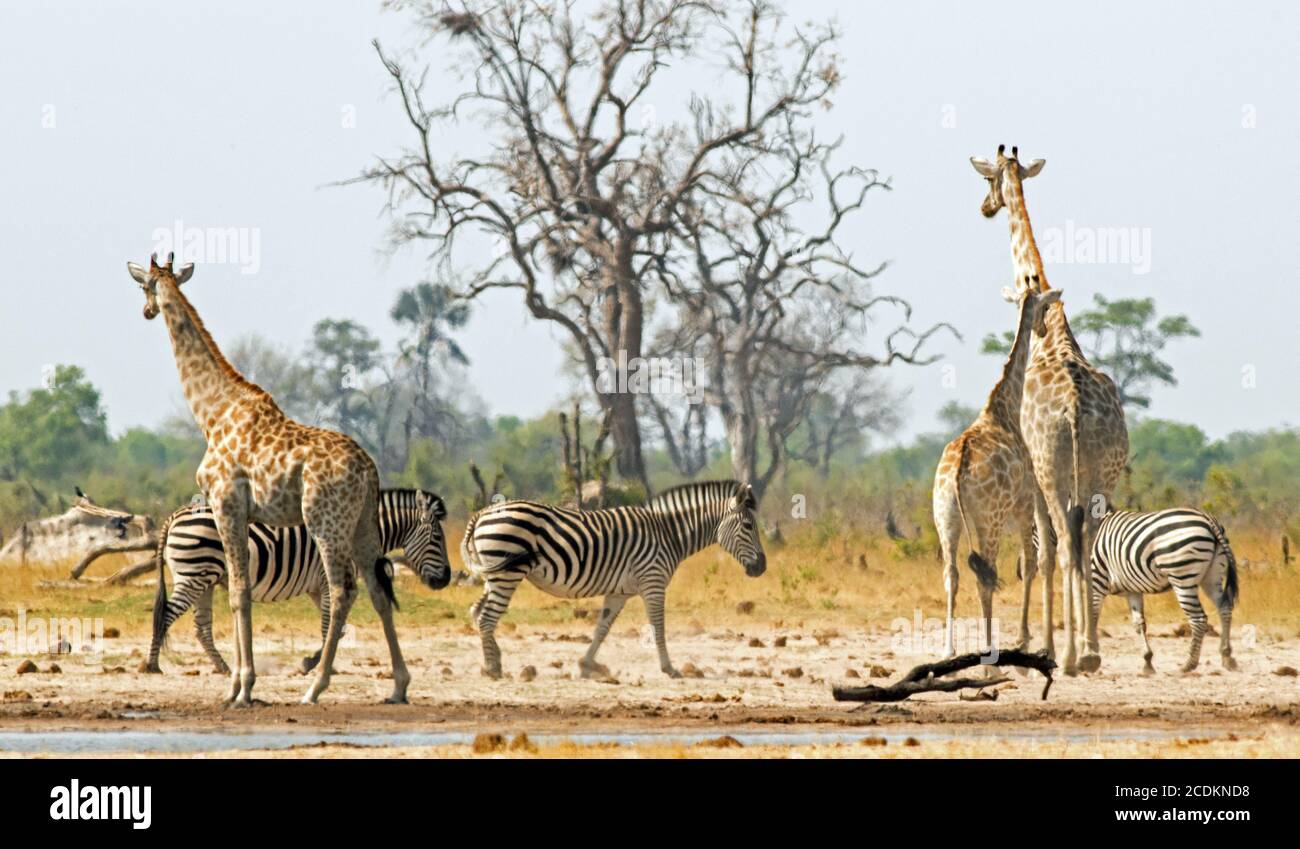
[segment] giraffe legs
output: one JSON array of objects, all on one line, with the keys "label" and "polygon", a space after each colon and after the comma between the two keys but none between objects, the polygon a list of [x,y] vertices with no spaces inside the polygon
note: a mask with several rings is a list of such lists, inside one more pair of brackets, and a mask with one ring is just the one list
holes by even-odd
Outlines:
[{"label": "giraffe legs", "polygon": [[322,538],[313,533],[313,537],[320,551],[330,594],[330,618],[316,671],[316,677],[301,700],[303,704],[314,704],[329,684],[338,643],[343,631],[347,616],[357,594],[356,574],[351,555],[350,541],[342,545],[335,540]]},{"label": "giraffe legs", "polygon": [[612,625],[623,609],[629,596],[612,594],[606,596],[593,636],[591,645],[579,664],[581,677],[586,678],[608,676],[608,670],[596,662],[595,658]]},{"label": "giraffe legs", "polygon": [[1076,566],[1077,589],[1081,596],[1081,630],[1086,636],[1084,653],[1079,662],[1079,671],[1085,673],[1097,672],[1101,665],[1098,623],[1100,596],[1094,597],[1097,591],[1092,587],[1091,572],[1091,562],[1092,544],[1096,531],[1098,521],[1085,512],[1085,517],[1079,531],[1082,535],[1079,560]]},{"label": "giraffe legs", "polygon": [[252,690],[256,677],[254,665],[251,613],[251,588],[248,569],[249,563],[248,509],[249,497],[246,484],[236,482],[207,493],[214,519],[225,553],[229,583],[229,596],[234,622],[236,665],[232,673],[231,686],[227,703],[237,708],[246,708],[252,705]]},{"label": "giraffe legs", "polygon": [[1056,545],[1052,538],[1053,522],[1045,500],[1039,493],[1036,495],[1035,518],[1036,525],[1039,529],[1039,546],[1036,553],[1037,569],[1043,573],[1042,593],[1043,597],[1042,611],[1043,619],[1042,624],[1044,650],[1049,658],[1055,659],[1054,586],[1054,577],[1056,565]]},{"label": "giraffe legs", "polygon": [[495,638],[495,629],[500,618],[505,612],[513,595],[526,573],[525,569],[517,568],[491,573],[485,582],[483,595],[470,609],[470,617],[479,632],[484,659],[482,675],[496,680],[502,677],[501,657],[500,650]]},{"label": "giraffe legs", "polygon": [[403,659],[393,618],[393,602],[381,587],[380,582],[373,573],[373,569],[390,567],[389,561],[377,559],[372,568],[365,571],[367,585],[372,603],[380,617],[390,654],[394,687],[392,695],[384,701],[391,704],[407,704],[406,693],[411,677]]},{"label": "giraffe legs", "polygon": [[954,495],[950,492],[938,491],[935,495],[933,513],[940,544],[943,567],[943,578],[947,599],[944,658],[955,656],[954,633],[955,607],[959,581],[959,571],[957,563],[957,557],[962,527]]}]

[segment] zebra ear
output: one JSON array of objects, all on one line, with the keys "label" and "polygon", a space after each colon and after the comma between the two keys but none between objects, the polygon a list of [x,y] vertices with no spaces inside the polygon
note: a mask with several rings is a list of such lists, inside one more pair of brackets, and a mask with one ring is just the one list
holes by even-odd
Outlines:
[{"label": "zebra ear", "polygon": [[433,496],[434,508],[434,515],[436,519],[440,521],[444,519],[448,513],[443,499],[437,496]]},{"label": "zebra ear", "polygon": [[756,500],[753,491],[752,486],[748,484],[744,484],[739,495],[739,499],[741,506],[751,510],[756,507]]}]

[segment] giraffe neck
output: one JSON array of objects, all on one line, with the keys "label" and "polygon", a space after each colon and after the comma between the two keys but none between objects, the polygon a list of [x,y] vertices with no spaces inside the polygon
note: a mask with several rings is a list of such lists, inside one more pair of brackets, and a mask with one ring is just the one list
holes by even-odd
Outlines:
[{"label": "giraffe neck", "polygon": [[[1043,292],[1048,291],[1050,287],[1036,242],[1025,202],[1022,183],[1018,177],[1011,175],[1006,180],[1005,197],[1009,220],[1011,253],[1017,288],[1033,286],[1033,281],[1037,280],[1037,291]],[[1047,351],[1063,345],[1076,352],[1080,350],[1069,326],[1063,305],[1060,301],[1048,307],[1045,319],[1046,333],[1037,349]]]},{"label": "giraffe neck", "polygon": [[1026,367],[1028,360],[1033,324],[1033,311],[1032,299],[1027,298],[1021,304],[1016,334],[1001,376],[991,392],[984,408],[985,412],[1006,429],[1018,433]]},{"label": "giraffe neck", "polygon": [[224,358],[194,309],[174,282],[165,279],[158,282],[157,296],[160,309],[167,323],[183,392],[196,422],[209,441],[214,430],[233,405],[253,387]]}]

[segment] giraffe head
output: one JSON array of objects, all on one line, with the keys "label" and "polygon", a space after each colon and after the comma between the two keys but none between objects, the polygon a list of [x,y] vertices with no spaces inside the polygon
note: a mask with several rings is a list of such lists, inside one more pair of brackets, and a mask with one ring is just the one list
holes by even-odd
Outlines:
[{"label": "giraffe head", "polygon": [[1025,166],[1018,161],[1018,148],[1013,146],[1011,157],[1005,156],[1005,145],[999,145],[996,160],[991,162],[981,157],[971,157],[972,164],[977,172],[989,181],[989,191],[981,206],[981,212],[986,217],[993,217],[1009,200],[1007,192],[1014,187],[1018,188],[1021,181],[1037,175],[1045,164],[1045,160],[1038,159]]},{"label": "giraffe head", "polygon": [[748,577],[758,577],[765,572],[766,560],[759,536],[755,518],[756,501],[751,485],[739,484],[735,492],[728,501],[726,509],[717,531],[717,542],[743,566]]},{"label": "giraffe head", "polygon": [[153,319],[159,312],[157,294],[159,282],[164,281],[176,286],[183,284],[193,275],[194,267],[193,263],[186,264],[177,271],[173,271],[174,253],[169,253],[167,261],[164,265],[159,265],[155,254],[151,254],[150,265],[148,270],[137,264],[128,261],[128,271],[132,278],[139,284],[145,295],[144,317],[148,320]]},{"label": "giraffe head", "polygon": [[1021,310],[1028,310],[1032,316],[1033,333],[1041,338],[1047,334],[1046,316],[1048,307],[1059,302],[1063,293],[1062,289],[1051,289],[1043,291],[1026,288],[1018,291],[1010,287],[1003,287],[1001,293],[1004,300],[1018,305]]}]

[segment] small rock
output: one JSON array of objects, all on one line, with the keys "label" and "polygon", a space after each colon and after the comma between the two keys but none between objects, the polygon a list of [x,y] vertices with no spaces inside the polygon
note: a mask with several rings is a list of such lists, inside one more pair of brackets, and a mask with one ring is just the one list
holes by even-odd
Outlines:
[{"label": "small rock", "polygon": [[62,670],[58,663],[52,663],[47,670],[47,674],[61,674]]},{"label": "small rock", "polygon": [[36,664],[29,659],[22,662],[17,668],[16,673],[19,675],[34,673],[38,673],[40,671]]},{"label": "small rock", "polygon": [[503,750],[507,747],[507,742],[504,736],[498,733],[481,733],[475,736],[472,745],[472,751],[477,754],[491,753]]},{"label": "small rock", "polygon": [[690,678],[699,679],[704,677],[704,673],[691,662],[686,662],[679,670],[684,677]]},{"label": "small rock", "polygon": [[1296,668],[1289,666],[1281,666],[1275,669],[1273,674],[1285,677],[1296,677],[1298,673]]},{"label": "small rock", "polygon": [[537,676],[537,670],[535,666],[527,665],[520,671],[519,680],[526,682],[533,681]]},{"label": "small rock", "polygon": [[555,660],[549,663],[549,667],[558,669],[564,667],[564,662],[560,660]]},{"label": "small rock", "polygon": [[114,666],[112,667],[104,667],[101,671],[102,674],[123,674],[127,671],[123,666]]},{"label": "small rock", "polygon": [[445,666],[441,668],[440,673],[443,677],[449,677],[453,675],[453,670],[449,667]]},{"label": "small rock", "polygon": [[33,697],[30,692],[23,690],[13,690],[3,692],[3,699],[6,701],[32,701]]},{"label": "small rock", "polygon": [[105,638],[116,638],[120,637],[120,630],[115,627],[108,627],[104,629],[103,636]]},{"label": "small rock", "polygon": [[869,670],[870,677],[877,678],[886,678],[891,674],[891,670],[879,665],[872,665]]},{"label": "small rock", "polygon": [[917,747],[921,745],[920,741],[915,738],[916,737],[909,737],[905,739],[903,745],[909,747]]},{"label": "small rock", "polygon": [[200,670],[196,669],[189,670],[185,670],[182,674],[186,676],[196,676],[200,675]]},{"label": "small rock", "polygon": [[573,617],[576,619],[586,619],[590,612],[587,608],[573,608]]},{"label": "small rock", "polygon": [[748,645],[750,647],[759,648],[766,647],[764,642],[760,638],[754,637],[749,640]]},{"label": "small rock", "polygon": [[736,609],[738,613],[746,615],[754,613],[755,607],[755,603],[752,601],[742,601],[737,604]]},{"label": "small rock", "polygon": [[792,667],[783,670],[783,673],[788,677],[797,679],[803,676],[804,672],[801,667]]},{"label": "small rock", "polygon": [[773,646],[779,648],[783,648],[787,646],[788,637],[784,636],[779,636],[773,641]]},{"label": "small rock", "polygon": [[878,736],[871,737],[866,737],[859,741],[860,745],[871,747],[881,747],[885,746],[889,743],[886,738]]},{"label": "small rock", "polygon": [[697,747],[718,748],[743,748],[744,746],[741,742],[731,735],[722,735],[724,736],[699,741],[696,745]]},{"label": "small rock", "polygon": [[852,668],[848,668],[845,672],[845,677],[848,678],[854,679],[861,678],[859,674],[856,670]]}]

